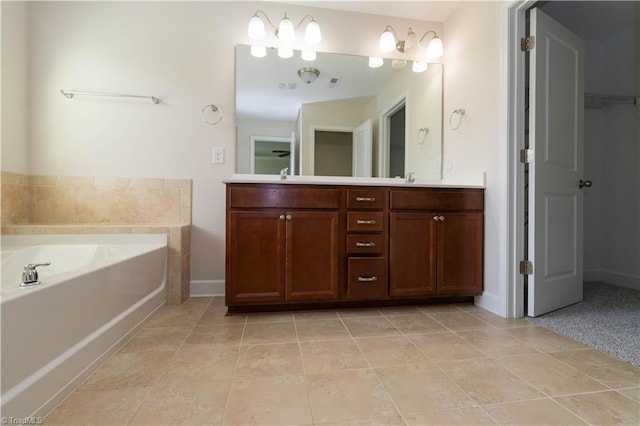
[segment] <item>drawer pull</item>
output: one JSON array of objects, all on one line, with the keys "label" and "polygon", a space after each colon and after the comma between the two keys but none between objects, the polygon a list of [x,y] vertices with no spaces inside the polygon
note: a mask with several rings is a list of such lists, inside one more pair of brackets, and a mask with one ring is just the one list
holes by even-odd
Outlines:
[{"label": "drawer pull", "polygon": [[377,276],[366,277],[364,276],[358,276],[357,279],[360,282],[373,282],[378,280]]},{"label": "drawer pull", "polygon": [[355,222],[359,225],[372,225],[376,224],[376,221],[372,219],[370,220],[360,220],[360,219]]},{"label": "drawer pull", "polygon": [[375,202],[376,200],[376,198],[374,197],[356,197],[356,201],[361,202]]},{"label": "drawer pull", "polygon": [[355,245],[357,247],[375,247],[375,242],[356,242]]}]

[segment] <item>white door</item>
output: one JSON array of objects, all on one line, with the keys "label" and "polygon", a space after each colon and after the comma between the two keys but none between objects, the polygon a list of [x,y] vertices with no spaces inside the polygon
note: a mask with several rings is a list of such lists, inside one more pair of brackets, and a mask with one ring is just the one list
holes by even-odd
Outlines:
[{"label": "white door", "polygon": [[353,159],[352,176],[363,177],[372,177],[372,121],[369,119],[359,126],[353,131]]},{"label": "white door", "polygon": [[296,173],[295,165],[296,163],[295,158],[296,160],[296,148],[295,133],[296,132],[292,131],[290,139],[290,146],[291,144],[290,153],[290,166],[289,174],[291,175],[295,175]]},{"label": "white door", "polygon": [[528,315],[535,316],[581,301],[583,294],[583,229],[582,194],[578,184],[583,172],[584,49],[582,40],[539,10],[532,8],[530,18],[530,34],[535,37],[535,47],[530,53],[530,147],[535,154],[529,170],[529,258],[533,263],[533,275],[529,277]]}]

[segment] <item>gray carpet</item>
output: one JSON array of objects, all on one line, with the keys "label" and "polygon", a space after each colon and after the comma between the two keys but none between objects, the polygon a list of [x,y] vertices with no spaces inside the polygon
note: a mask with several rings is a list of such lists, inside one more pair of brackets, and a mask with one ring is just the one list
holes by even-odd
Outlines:
[{"label": "gray carpet", "polygon": [[636,366],[640,368],[640,291],[600,283],[586,282],[584,286],[584,301],[535,318],[526,318],[534,323],[571,338]]}]

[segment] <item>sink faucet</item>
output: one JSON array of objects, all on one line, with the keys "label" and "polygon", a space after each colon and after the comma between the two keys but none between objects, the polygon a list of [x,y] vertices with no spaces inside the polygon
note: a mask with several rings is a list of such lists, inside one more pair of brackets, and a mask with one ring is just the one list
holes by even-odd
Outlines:
[{"label": "sink faucet", "polygon": [[29,264],[25,265],[22,275],[22,281],[19,287],[23,287],[34,286],[40,284],[40,282],[38,279],[38,274],[36,268],[40,266],[48,266],[52,264],[48,261],[47,263],[33,264]]},{"label": "sink faucet", "polygon": [[282,179],[286,179],[288,172],[288,167],[286,167],[280,170],[280,178]]},{"label": "sink faucet", "polygon": [[407,172],[405,175],[405,183],[413,183],[415,180],[415,172]]}]

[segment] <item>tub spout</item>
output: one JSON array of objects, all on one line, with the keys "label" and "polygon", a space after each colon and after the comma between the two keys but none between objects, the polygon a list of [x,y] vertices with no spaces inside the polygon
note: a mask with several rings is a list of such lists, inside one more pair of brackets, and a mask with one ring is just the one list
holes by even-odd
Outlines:
[{"label": "tub spout", "polygon": [[22,275],[22,281],[19,287],[25,287],[32,286],[40,284],[40,281],[38,279],[38,273],[36,268],[40,266],[48,266],[52,264],[48,261],[47,263],[33,264],[29,264],[25,265]]}]

